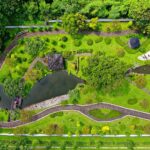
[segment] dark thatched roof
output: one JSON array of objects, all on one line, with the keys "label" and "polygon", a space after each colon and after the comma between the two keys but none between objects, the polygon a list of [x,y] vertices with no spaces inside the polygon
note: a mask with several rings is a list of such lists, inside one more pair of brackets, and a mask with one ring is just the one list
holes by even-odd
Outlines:
[{"label": "dark thatched roof", "polygon": [[64,61],[62,55],[58,54],[52,54],[54,55],[49,55],[48,58],[48,66],[50,70],[60,70],[64,69]]},{"label": "dark thatched roof", "polygon": [[140,42],[138,38],[131,38],[128,43],[130,48],[133,48],[134,49],[139,47],[140,46]]}]

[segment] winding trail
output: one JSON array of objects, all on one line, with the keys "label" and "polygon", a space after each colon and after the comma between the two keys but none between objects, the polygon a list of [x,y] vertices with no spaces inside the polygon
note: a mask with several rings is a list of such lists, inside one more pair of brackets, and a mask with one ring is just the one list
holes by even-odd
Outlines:
[{"label": "winding trail", "polygon": [[[47,109],[33,116],[32,116],[31,120],[27,122],[23,122],[19,120],[18,121],[6,122],[0,122],[0,127],[3,128],[12,128],[23,125],[36,121],[45,117],[50,114],[57,112],[64,111],[75,111],[79,112],[89,118],[95,121],[100,122],[107,122],[122,118],[123,117],[128,116],[132,116],[148,120],[150,120],[150,113],[143,112],[127,108],[119,106],[113,104],[105,103],[96,103],[98,104],[82,105],[71,105],[61,106],[57,106],[50,108]],[[107,120],[101,119],[99,119],[94,117],[89,114],[89,111],[93,109],[99,109],[101,108],[105,108],[120,111],[122,115],[116,118],[106,119]]]}]

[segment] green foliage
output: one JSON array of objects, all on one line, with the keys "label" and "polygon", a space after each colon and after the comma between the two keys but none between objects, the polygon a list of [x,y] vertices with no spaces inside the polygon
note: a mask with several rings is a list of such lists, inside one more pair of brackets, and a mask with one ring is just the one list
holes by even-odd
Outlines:
[{"label": "green foliage", "polygon": [[25,47],[25,48],[28,53],[29,54],[33,57],[36,57],[39,53],[39,52],[44,50],[46,46],[46,45],[45,41],[42,40],[38,38],[31,40],[27,40]]},{"label": "green foliage", "polygon": [[135,98],[130,98],[129,100],[128,98],[128,103],[129,105],[133,105],[137,103],[137,99]]},{"label": "green foliage", "polygon": [[96,40],[95,38],[95,43],[99,43],[103,41],[103,37],[99,36]]},{"label": "green foliage", "polygon": [[104,40],[107,45],[110,45],[111,43],[111,38],[106,37]]},{"label": "green foliage", "polygon": [[74,45],[77,47],[81,46],[82,42],[79,40],[74,40]]},{"label": "green foliage", "polygon": [[130,16],[136,20],[135,24],[138,28],[139,29],[144,33],[147,33],[146,27],[147,29],[147,27],[150,23],[150,10],[149,12],[150,1],[148,0],[135,0],[131,2],[129,12],[129,16]]},{"label": "green foliage", "polygon": [[65,31],[72,35],[74,35],[78,33],[79,31],[87,29],[86,28],[86,17],[78,13],[74,14],[72,14],[64,15],[62,19],[63,23],[63,28],[64,26]]},{"label": "green foliage", "polygon": [[117,58],[111,56],[107,56],[104,54],[98,55],[98,54],[90,57],[87,61],[88,66],[83,67],[82,71],[83,73],[87,78],[88,83],[92,86],[98,89],[114,89],[119,86],[120,86],[124,77],[127,67],[125,63],[121,61]]},{"label": "green foliage", "polygon": [[68,41],[68,37],[67,36],[63,36],[61,40],[64,42],[67,42]]},{"label": "green foliage", "polygon": [[78,103],[80,96],[80,94],[79,89],[75,88],[77,89],[72,90],[69,92],[69,96],[71,101],[71,103],[76,104]]},{"label": "green foliage", "polygon": [[120,57],[124,57],[125,53],[123,49],[118,49],[117,52],[117,56]]},{"label": "green foliage", "polygon": [[134,81],[137,87],[141,89],[144,88],[147,84],[146,78],[142,75],[138,75],[136,76]]},{"label": "green foliage", "polygon": [[88,39],[87,42],[87,43],[89,46],[93,45],[93,40],[92,39]]},{"label": "green foliage", "polygon": [[93,30],[96,30],[98,27],[98,18],[96,17],[97,18],[92,18],[89,23],[89,28]]},{"label": "green foliage", "polygon": [[62,112],[57,112],[50,115],[53,119],[54,118],[58,116],[63,116],[64,113]]},{"label": "green foliage", "polygon": [[96,118],[103,120],[111,119],[119,117],[121,114],[121,113],[115,110],[103,109],[92,109],[94,110],[90,110],[89,113],[91,115]]}]

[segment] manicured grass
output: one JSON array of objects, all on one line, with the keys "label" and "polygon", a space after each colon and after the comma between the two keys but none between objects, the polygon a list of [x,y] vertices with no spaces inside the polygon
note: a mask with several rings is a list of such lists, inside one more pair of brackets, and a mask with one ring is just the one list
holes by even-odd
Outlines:
[{"label": "manicured grass", "polygon": [[122,114],[119,112],[114,110],[104,109],[94,109],[89,111],[90,115],[91,115],[96,118],[101,119],[105,119],[103,120],[107,119],[105,120],[109,119],[116,118],[120,116]]}]

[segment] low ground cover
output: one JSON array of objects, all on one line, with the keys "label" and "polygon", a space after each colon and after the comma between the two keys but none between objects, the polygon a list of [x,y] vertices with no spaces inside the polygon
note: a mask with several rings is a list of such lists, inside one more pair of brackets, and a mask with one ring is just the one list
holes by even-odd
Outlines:
[{"label": "low ground cover", "polygon": [[91,115],[96,118],[101,119],[107,119],[105,120],[109,119],[116,118],[120,116],[122,114],[119,112],[114,110],[104,109],[95,109],[90,111],[89,110],[90,115]]}]

